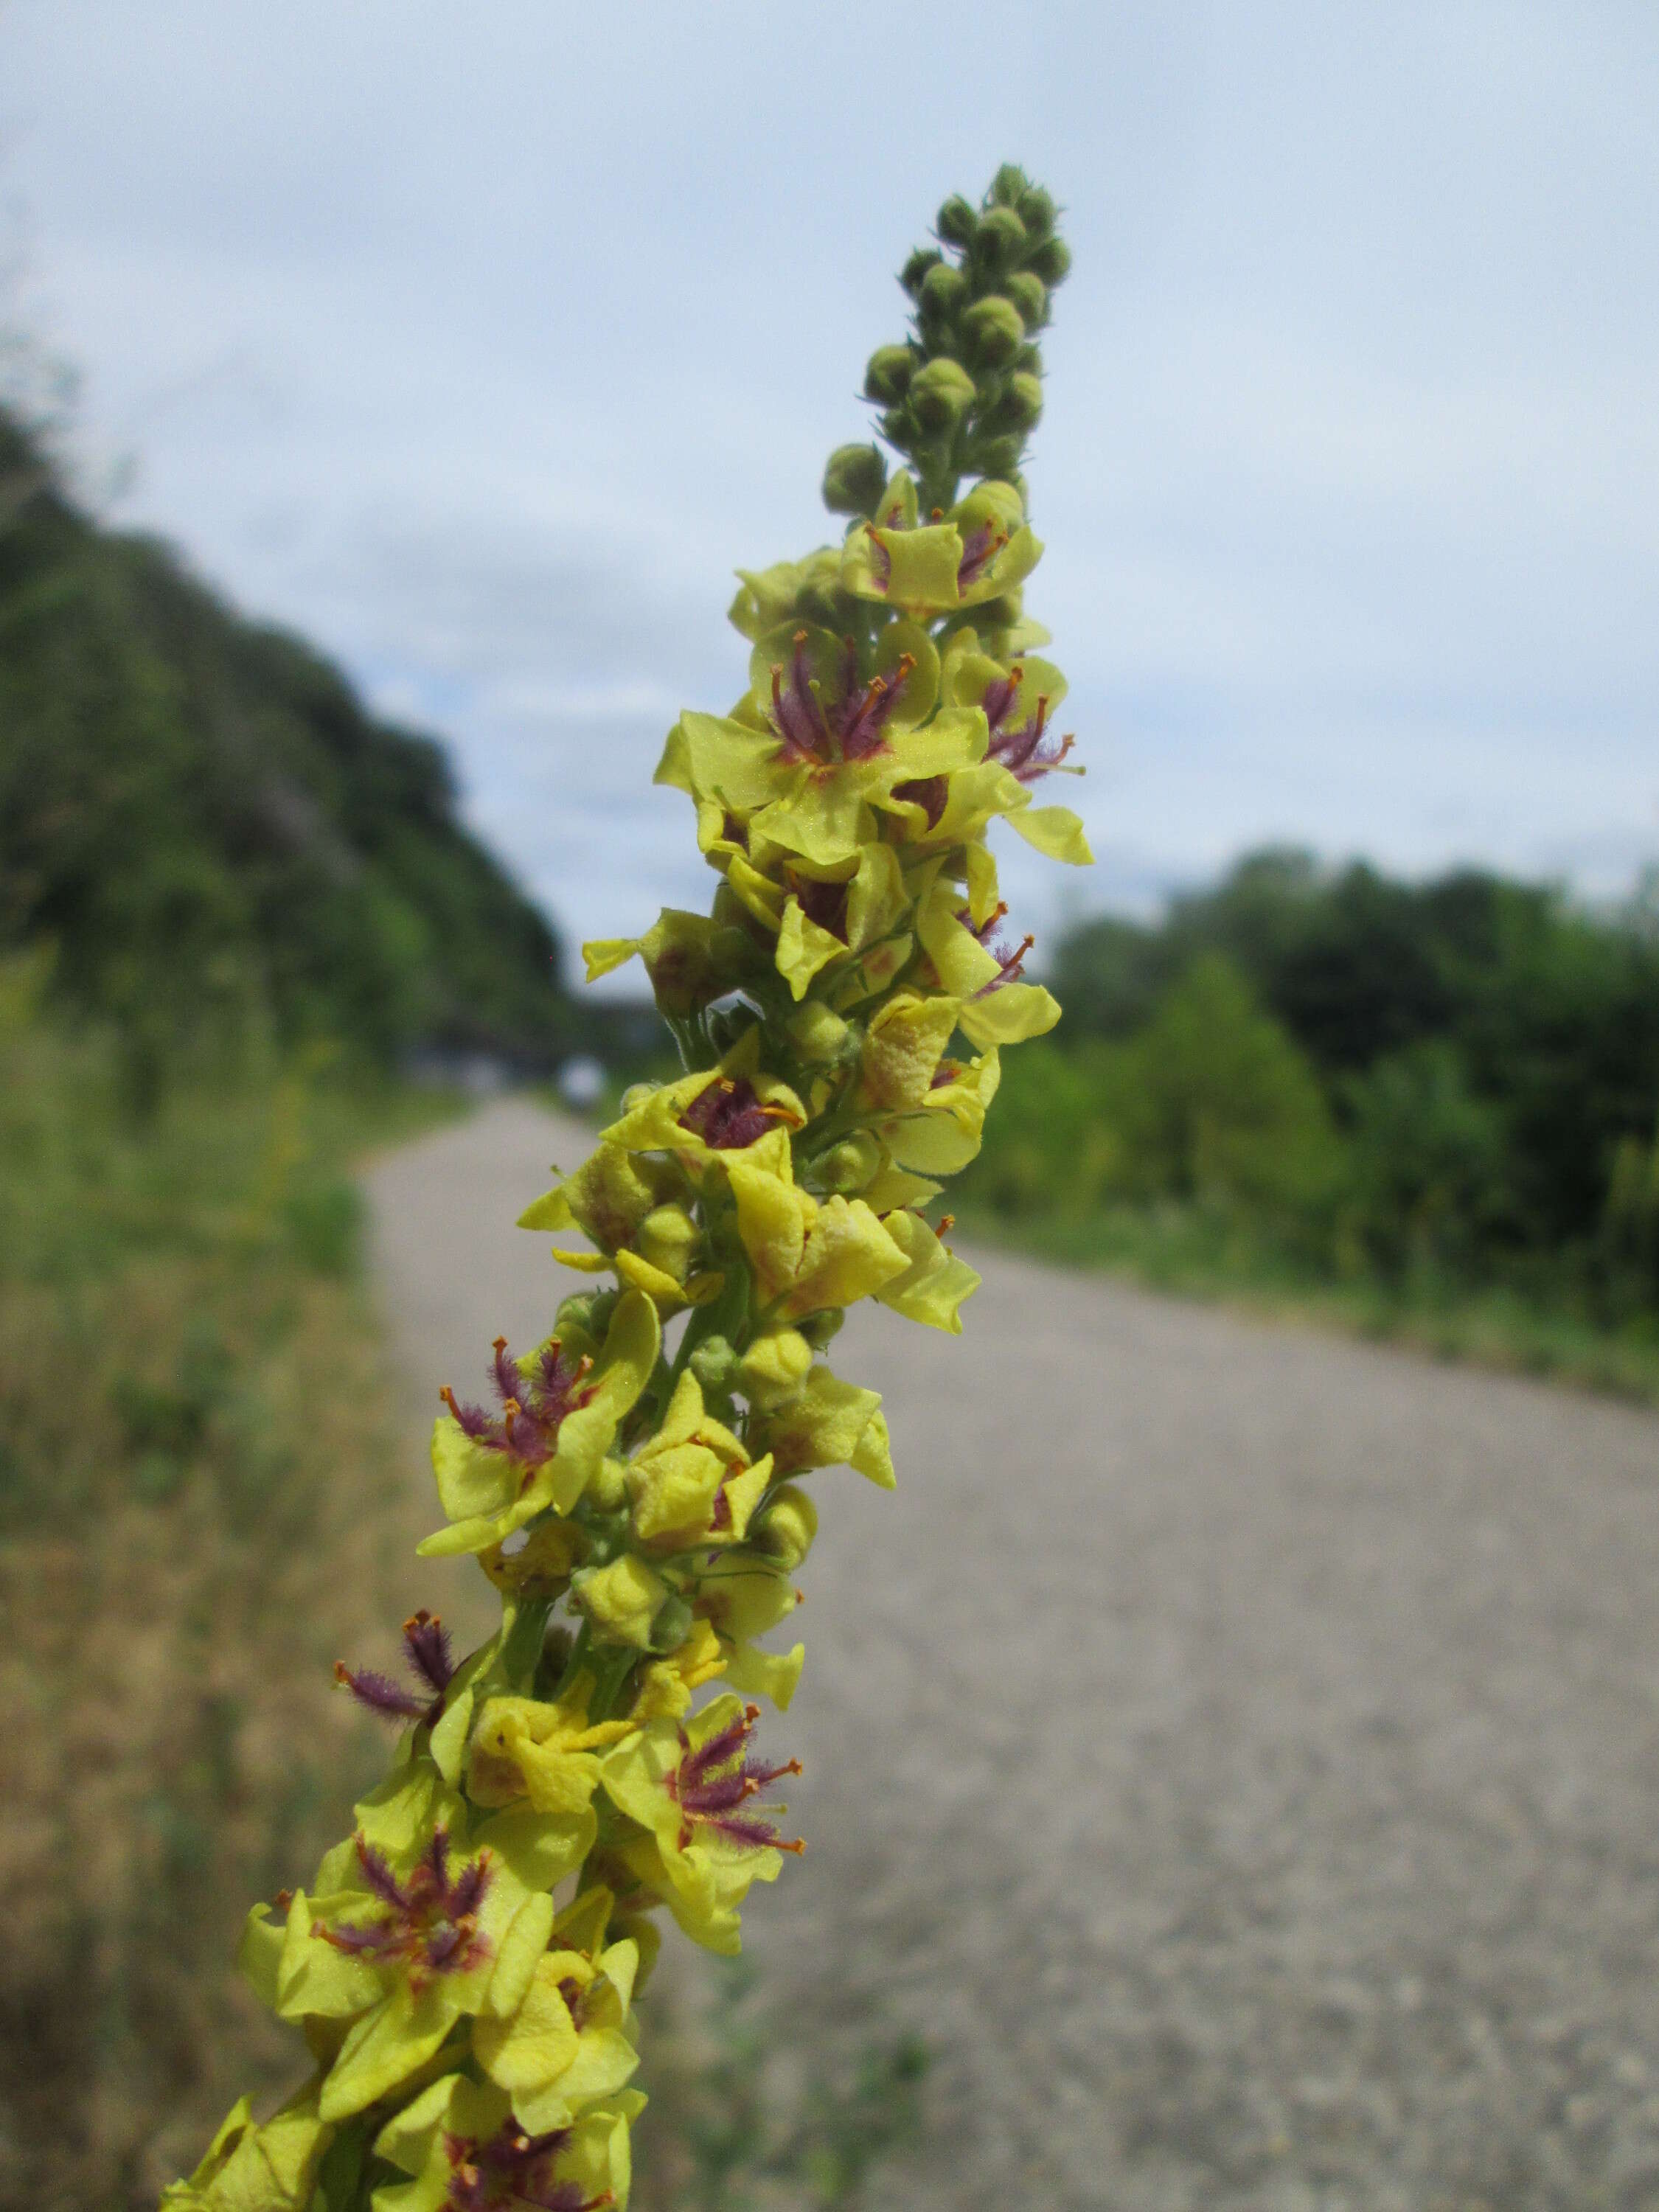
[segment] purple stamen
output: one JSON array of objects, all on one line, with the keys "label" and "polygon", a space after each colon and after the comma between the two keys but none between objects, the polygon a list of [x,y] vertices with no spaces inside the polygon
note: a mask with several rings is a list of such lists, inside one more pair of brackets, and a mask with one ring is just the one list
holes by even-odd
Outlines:
[{"label": "purple stamen", "polygon": [[555,1455],[559,1428],[568,1414],[586,1403],[592,1392],[586,1382],[592,1363],[586,1356],[572,1364],[564,1358],[556,1338],[540,1351],[536,1377],[526,1381],[509,1356],[506,1338],[495,1339],[489,1373],[501,1405],[501,1413],[494,1418],[477,1407],[459,1401],[447,1386],[439,1394],[465,1434],[485,1449],[501,1451],[530,1468],[543,1465]]},{"label": "purple stamen", "polygon": [[401,1960],[408,1965],[411,1987],[417,1991],[433,1973],[471,1970],[490,1955],[489,1942],[477,1932],[476,1914],[494,1874],[489,1851],[481,1851],[453,1883],[448,1880],[449,1842],[447,1829],[436,1827],[428,1844],[405,1881],[398,1881],[384,1855],[359,1832],[355,1846],[366,1887],[387,1911],[386,1919],[361,1925],[316,1926],[312,1932],[343,1953],[385,1964]]},{"label": "purple stamen", "polygon": [[778,1109],[763,1106],[748,1079],[719,1078],[698,1094],[679,1117],[679,1123],[712,1150],[744,1149],[781,1121],[792,1118]]},{"label": "purple stamen", "polygon": [[447,2133],[444,2141],[445,2155],[453,2172],[441,2212],[506,2212],[517,2206],[533,2208],[533,2212],[591,2212],[614,2201],[611,2191],[585,2197],[579,2183],[555,2179],[553,2166],[571,2139],[568,2128],[530,2136],[510,2119],[495,2136],[483,2144]]},{"label": "purple stamen", "polygon": [[678,1732],[684,1756],[664,1784],[683,1814],[678,1846],[684,1850],[692,1840],[700,1822],[743,1844],[799,1853],[805,1848],[802,1841],[785,1841],[767,1815],[773,1808],[762,1805],[742,1815],[736,1810],[781,1777],[802,1771],[798,1759],[771,1766],[762,1765],[747,1756],[747,1747],[760,1707],[750,1704],[741,1716],[694,1750],[684,1729]]},{"label": "purple stamen", "polygon": [[958,567],[957,583],[959,591],[965,591],[976,580],[994,556],[1006,541],[1006,535],[999,536],[992,525],[988,523],[978,526],[965,538],[963,553]]},{"label": "purple stamen", "polygon": [[1024,784],[1035,781],[1062,763],[1076,740],[1070,734],[1055,742],[1046,736],[1049,702],[1046,696],[1039,696],[1035,713],[1017,726],[1008,726],[1008,719],[1019,696],[1025,672],[1016,663],[1008,678],[997,679],[987,690],[982,702],[991,734],[987,757],[999,762]]}]

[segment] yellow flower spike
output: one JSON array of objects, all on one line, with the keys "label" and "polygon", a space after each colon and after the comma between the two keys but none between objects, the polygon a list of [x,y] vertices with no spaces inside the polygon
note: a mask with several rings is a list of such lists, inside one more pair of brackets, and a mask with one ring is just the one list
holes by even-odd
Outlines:
[{"label": "yellow flower spike", "polygon": [[[1044,776],[1073,771],[1054,714],[1065,687],[1022,603],[1039,547],[1025,520],[1022,483],[962,481],[954,460],[991,452],[1008,477],[1040,401],[1034,338],[1063,262],[1047,196],[1007,169],[969,225],[950,203],[909,341],[872,359],[885,428],[927,485],[858,447],[831,456],[825,501],[855,520],[846,544],[741,577],[732,618],[752,646],[746,690],[727,714],[684,714],[665,738],[657,781],[687,795],[715,887],[708,915],[666,911],[643,935],[585,945],[590,977],[641,957],[688,1073],[632,1088],[593,1152],[523,1216],[578,1273],[617,1279],[562,1298],[555,1336],[526,1358],[497,1341],[485,1407],[446,1396],[432,1457],[447,1522],[422,1552],[474,1554],[502,1598],[501,1632],[457,1667],[428,1614],[405,1638],[416,1687],[343,1669],[359,1699],[405,1723],[388,1772],[305,1889],[248,1917],[240,1961],[255,1990],[310,2046],[317,2078],[261,2127],[239,2106],[191,2179],[167,2192],[175,2212],[407,2211],[529,2203],[626,2209],[635,2059],[630,2004],[659,1942],[658,1906],[712,1950],[739,1948],[739,1906],[799,1846],[765,1796],[796,1764],[763,1765],[752,1741],[760,1697],[788,1705],[805,1650],[766,1648],[796,1608],[818,1513],[799,1477],[840,1464],[891,1488],[892,1447],[878,1395],[835,1375],[821,1358],[850,1304],[871,1296],[911,1319],[953,1333],[975,1279],[918,1212],[976,1152],[1000,1075],[998,1047],[1046,1030],[1056,1010],[994,938],[1003,912],[988,832],[998,816],[1048,858],[1087,860],[1077,816],[1032,800]],[[994,238],[1000,293],[969,307],[972,368],[936,348],[960,319],[949,297],[988,269],[969,234]]]},{"label": "yellow flower spike", "polygon": [[880,1301],[913,1321],[955,1334],[962,1332],[959,1308],[981,1281],[976,1272],[949,1251],[926,1222],[913,1212],[890,1215],[885,1224],[893,1239],[905,1250],[910,1263],[905,1273],[877,1293]]},{"label": "yellow flower spike", "polygon": [[523,1697],[489,1698],[477,1718],[467,1762],[466,1785],[469,1796],[479,1806],[500,1807],[525,1797],[538,1813],[580,1814],[591,1802],[599,1778],[599,1753],[625,1736],[633,1723],[622,1719],[591,1723],[587,1714],[595,1686],[591,1676],[580,1675],[558,1700],[550,1703]]}]

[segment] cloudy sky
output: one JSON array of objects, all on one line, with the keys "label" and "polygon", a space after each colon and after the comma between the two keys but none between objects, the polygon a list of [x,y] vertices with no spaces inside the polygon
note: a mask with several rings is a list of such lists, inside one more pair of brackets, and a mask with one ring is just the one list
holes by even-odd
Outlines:
[{"label": "cloudy sky", "polygon": [[1189,6],[868,4],[579,7],[557,0],[0,0],[0,184],[26,263],[9,308],[83,372],[77,443],[88,490],[114,520],[163,530],[244,607],[300,627],[342,659],[377,706],[453,740],[470,814],[571,935],[619,933],[707,892],[681,800],[647,784],[663,731],[682,703],[720,708],[738,689],[744,648],[723,622],[731,570],[799,552],[829,534],[815,490],[825,449],[862,433],[861,363],[902,321],[892,273],[947,190],[979,191],[1001,158],[1019,158],[1066,202],[1076,265],[1048,344],[1049,403],[1030,471],[1047,559],[1027,595],[1068,670],[1098,867],[1060,892],[1010,839],[1020,921],[1146,904],[1252,844],[1284,838],[1419,872],[1468,859],[1616,892],[1659,848],[1659,10],[1648,5]]}]

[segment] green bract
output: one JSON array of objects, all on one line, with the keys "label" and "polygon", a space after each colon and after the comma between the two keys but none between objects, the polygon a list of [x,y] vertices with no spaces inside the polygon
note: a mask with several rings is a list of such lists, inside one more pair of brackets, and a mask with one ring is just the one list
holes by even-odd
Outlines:
[{"label": "green bract", "polygon": [[1058,860],[1089,858],[1076,815],[1032,798],[1049,774],[1076,772],[1051,721],[1066,689],[1021,601],[1042,549],[1027,520],[1021,441],[1042,410],[1036,332],[1067,265],[1048,196],[1006,167],[979,208],[954,198],[902,279],[915,313],[904,343],[878,349],[866,374],[897,471],[868,444],[837,447],[824,477],[827,504],[854,519],[842,543],[741,577],[731,618],[752,650],[730,711],[686,710],[666,738],[657,780],[692,800],[697,846],[717,878],[708,914],[667,910],[640,936],[586,947],[590,977],[640,957],[685,1072],[630,1091],[591,1154],[520,1217],[586,1285],[564,1299],[548,1340],[526,1353],[496,1342],[485,1404],[445,1394],[431,1455],[446,1524],[420,1547],[427,1557],[473,1555],[503,1601],[500,1632],[458,1666],[439,1622],[422,1612],[404,1631],[411,1686],[341,1666],[347,1689],[404,1728],[392,1769],[308,1886],[250,1914],[240,1961],[259,1998],[305,2036],[313,2078],[263,2124],[239,2104],[194,2173],[167,2193],[176,2212],[447,2212],[500,2204],[625,2204],[636,2057],[632,1996],[656,1951],[659,1912],[713,1950],[737,1950],[745,1899],[799,1850],[770,1793],[797,1765],[762,1753],[759,1698],[788,1707],[805,1647],[777,1645],[839,1468],[891,1489],[896,1474],[882,1401],[824,1358],[848,1307],[867,1299],[905,1322],[956,1334],[977,1279],[927,1212],[978,1149],[1006,1050],[1053,1027],[1060,1008],[1022,969],[1032,940],[1007,933],[991,840],[1001,823]]}]

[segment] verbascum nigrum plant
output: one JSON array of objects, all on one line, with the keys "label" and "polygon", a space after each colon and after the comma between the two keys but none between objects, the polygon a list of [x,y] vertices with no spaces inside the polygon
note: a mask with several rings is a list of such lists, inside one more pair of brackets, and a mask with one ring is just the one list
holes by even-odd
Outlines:
[{"label": "verbascum nigrum plant", "polygon": [[832,453],[823,487],[845,542],[742,577],[730,618],[752,646],[746,690],[726,715],[686,711],[669,735],[656,778],[692,799],[700,848],[718,878],[709,914],[665,911],[641,939],[588,945],[589,979],[640,957],[685,1067],[679,1079],[630,1091],[592,1157],[524,1213],[526,1229],[585,1239],[553,1256],[592,1281],[563,1301],[547,1342],[522,1351],[495,1342],[481,1403],[446,1389],[431,1451],[446,1524],[421,1547],[432,1558],[472,1556],[501,1595],[500,1632],[458,1664],[439,1621],[422,1612],[405,1626],[408,1682],[341,1666],[343,1688],[403,1729],[393,1766],[306,1888],[252,1909],[240,1961],[258,1996],[304,2038],[311,2078],[263,2124],[240,2103],[169,2206],[226,2212],[473,2212],[521,2205],[575,2212],[626,2200],[636,2056],[632,2002],[667,1915],[696,1943],[735,1952],[744,1898],[802,1850],[775,1794],[798,1765],[759,1747],[760,1699],[788,1707],[805,1653],[763,1643],[793,1611],[819,1515],[810,1476],[843,1464],[884,1488],[896,1480],[880,1400],[825,1358],[848,1306],[871,1297],[902,1322],[955,1332],[976,1279],[927,1211],[977,1151],[1004,1048],[1051,1029],[1060,1009],[1021,969],[1030,940],[1009,941],[989,832],[999,823],[1059,861],[1089,860],[1077,817],[1033,798],[1072,746],[1054,727],[1065,685],[1022,601],[1042,549],[1027,519],[1021,452],[1042,406],[1039,335],[1069,261],[1048,194],[1005,167],[980,206],[952,198],[901,277],[914,307],[909,335],[872,356],[864,382],[897,472],[872,443]]}]

